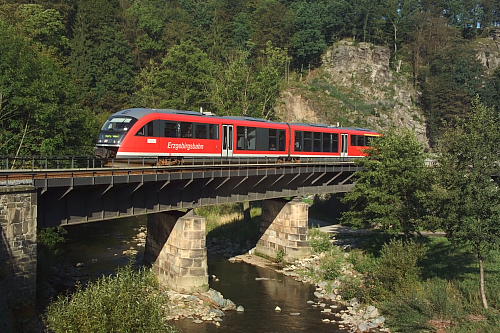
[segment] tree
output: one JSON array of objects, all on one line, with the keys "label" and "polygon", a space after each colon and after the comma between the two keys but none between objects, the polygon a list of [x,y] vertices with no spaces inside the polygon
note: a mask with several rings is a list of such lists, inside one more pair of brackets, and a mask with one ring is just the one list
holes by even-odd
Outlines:
[{"label": "tree", "polygon": [[274,45],[284,48],[289,45],[291,22],[290,14],[287,7],[278,0],[261,0],[257,1],[255,10],[253,11],[252,28],[253,33],[252,40],[260,50],[266,48],[266,43],[270,41]]},{"label": "tree", "polygon": [[255,91],[253,87],[255,84],[255,72],[250,63],[249,56],[249,52],[241,51],[236,53],[217,69],[217,74],[212,82],[211,92],[210,94],[212,103],[218,115],[250,115],[256,113],[255,109],[256,103],[254,103],[255,95]]},{"label": "tree", "polygon": [[435,185],[427,197],[427,206],[430,222],[444,229],[451,241],[464,246],[475,255],[478,261],[480,274],[480,289],[481,297],[484,308],[488,308],[485,286],[484,261],[490,251],[499,247],[500,241],[500,191],[498,180],[500,173],[499,161],[500,151],[500,114],[492,108],[485,107],[476,98],[470,116],[461,120],[456,128],[447,132],[439,142],[439,154]]},{"label": "tree", "polygon": [[250,115],[272,120],[275,119],[275,105],[281,91],[287,69],[288,64],[290,60],[285,49],[273,46],[271,42],[268,42],[265,49],[261,51],[262,55],[259,60],[258,71],[253,89],[256,95],[256,108],[255,113]]},{"label": "tree", "polygon": [[84,90],[83,103],[98,110],[114,110],[122,108],[127,102],[128,97],[132,90],[134,74],[131,48],[125,39],[120,25],[118,14],[119,5],[117,0],[108,1],[104,0],[79,0],[74,29],[74,36],[71,42],[72,51],[70,61],[72,72]]},{"label": "tree", "polygon": [[453,127],[458,120],[466,116],[470,109],[471,101],[476,94],[480,92],[484,73],[484,69],[477,59],[474,50],[466,45],[459,44],[452,47],[438,51],[430,64],[429,72],[429,76],[423,86],[423,94],[422,98],[423,104],[428,120],[428,132],[431,144],[434,145],[443,131],[448,127]]},{"label": "tree", "polygon": [[165,1],[157,0],[149,0],[145,1],[134,1],[125,13],[126,17],[129,21],[130,28],[132,36],[128,36],[134,41],[134,44],[137,48],[137,61],[140,65],[144,64],[147,60],[157,58],[164,52],[165,46],[163,41],[164,31],[166,24],[166,5]]},{"label": "tree", "polygon": [[497,111],[500,112],[500,68],[497,68],[493,74],[487,80],[484,88],[481,94],[484,102],[486,105],[496,108]]},{"label": "tree", "polygon": [[77,91],[66,72],[61,69],[53,60],[44,55],[37,53],[25,39],[16,35],[16,31],[0,20],[0,155],[22,156],[67,154],[69,155],[89,153],[92,147],[97,128],[94,116],[87,110],[76,103]]},{"label": "tree", "polygon": [[322,3],[310,3],[306,1],[302,1],[295,4],[293,8],[295,13],[294,28],[295,31],[291,38],[291,48],[295,58],[297,69],[304,65],[319,63],[319,58],[327,46],[325,40],[323,33],[324,19],[323,19],[325,8]]},{"label": "tree", "polygon": [[213,68],[213,64],[205,53],[194,45],[192,42],[184,42],[170,49],[168,54],[163,60],[161,65],[151,69],[147,68],[142,71],[138,78],[138,85],[139,89],[135,96],[140,105],[150,107],[161,107],[174,108],[188,110],[197,110],[201,107],[206,109],[210,106],[208,90],[211,85]]},{"label": "tree", "polygon": [[397,233],[403,232],[406,237],[419,230],[419,225],[423,216],[423,205],[422,198],[428,189],[429,184],[428,179],[429,175],[425,163],[425,156],[422,145],[418,141],[414,133],[407,130],[399,131],[392,129],[383,136],[374,140],[372,148],[368,150],[368,156],[358,162],[364,170],[358,172],[358,176],[354,190],[346,194],[343,201],[351,205],[351,209],[343,214],[341,221],[359,226],[378,226],[390,232]]}]

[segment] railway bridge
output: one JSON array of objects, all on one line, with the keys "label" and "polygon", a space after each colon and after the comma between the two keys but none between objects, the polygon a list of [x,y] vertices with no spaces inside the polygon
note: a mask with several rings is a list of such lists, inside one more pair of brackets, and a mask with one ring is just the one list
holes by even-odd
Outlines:
[{"label": "railway bridge", "polygon": [[7,291],[7,299],[12,302],[33,301],[36,292],[37,230],[41,228],[78,224],[146,214],[148,219],[145,258],[158,275],[161,283],[180,291],[193,291],[208,288],[208,282],[205,237],[206,223],[204,218],[193,214],[191,208],[224,203],[264,200],[260,239],[255,250],[272,257],[281,249],[289,260],[309,254],[307,238],[308,205],[298,200],[285,200],[281,199],[313,194],[348,192],[353,186],[354,174],[359,169],[353,158],[340,158],[329,160],[302,160],[298,162],[278,162],[274,160],[237,158],[225,159],[185,160],[182,165],[150,166],[151,160],[108,161],[105,167],[102,160],[82,159],[32,159],[4,159],[0,162],[0,208],[0,290]]}]

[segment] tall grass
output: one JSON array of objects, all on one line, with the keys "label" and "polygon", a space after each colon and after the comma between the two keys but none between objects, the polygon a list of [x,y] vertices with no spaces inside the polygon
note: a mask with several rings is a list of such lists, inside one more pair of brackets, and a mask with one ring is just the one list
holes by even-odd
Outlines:
[{"label": "tall grass", "polygon": [[80,285],[74,294],[60,297],[48,307],[45,319],[46,325],[49,330],[56,333],[71,332],[93,333],[98,332],[114,333],[151,332],[177,332],[164,319],[164,315],[168,308],[168,298],[160,291],[155,275],[149,270],[134,271],[130,265],[120,269],[115,276],[106,276],[101,278],[85,287]]}]

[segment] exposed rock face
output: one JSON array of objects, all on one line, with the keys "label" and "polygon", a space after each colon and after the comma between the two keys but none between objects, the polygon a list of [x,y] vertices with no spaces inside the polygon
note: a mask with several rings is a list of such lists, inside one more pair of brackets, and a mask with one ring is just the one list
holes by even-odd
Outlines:
[{"label": "exposed rock face", "polygon": [[367,43],[358,43],[356,46],[353,42],[347,41],[341,41],[326,51],[322,58],[322,62],[325,69],[333,78],[340,79],[340,82],[335,82],[345,85],[355,83],[352,79],[353,75],[357,76],[361,75],[370,80],[373,84],[382,85],[387,85],[393,78],[389,65],[390,57],[390,52],[388,48]]},{"label": "exposed rock face", "polygon": [[326,51],[322,58],[323,65],[318,69],[313,71],[302,81],[296,84],[292,83],[290,88],[282,93],[281,103],[278,108],[278,113],[285,121],[304,121],[316,123],[321,122],[335,125],[339,122],[341,126],[359,126],[382,130],[386,129],[392,126],[410,128],[415,132],[421,142],[427,143],[425,124],[425,119],[422,111],[416,104],[418,97],[418,93],[414,88],[409,78],[399,73],[395,73],[390,67],[390,50],[386,47],[378,46],[368,43],[355,43],[346,39],[335,44]]},{"label": "exposed rock face", "polygon": [[477,56],[479,60],[485,68],[487,74],[492,74],[500,65],[500,28],[492,30],[489,38],[478,39],[475,44],[477,52]]}]

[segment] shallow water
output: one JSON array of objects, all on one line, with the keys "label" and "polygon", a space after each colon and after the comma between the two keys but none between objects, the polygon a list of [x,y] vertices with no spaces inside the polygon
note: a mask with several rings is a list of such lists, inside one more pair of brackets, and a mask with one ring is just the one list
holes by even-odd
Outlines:
[{"label": "shallow water", "polygon": [[[314,308],[305,302],[313,299],[314,286],[295,281],[291,278],[275,272],[271,270],[253,266],[245,263],[231,263],[226,260],[212,257],[209,261],[209,274],[217,276],[221,281],[217,282],[211,279],[210,284],[211,288],[218,290],[226,297],[245,308],[244,313],[227,312],[219,328],[211,323],[195,324],[191,319],[185,319],[174,323],[181,331],[190,333],[229,332],[255,333],[270,332],[341,332],[336,325],[323,323],[320,319],[327,318],[332,319],[334,315],[323,315],[318,308]],[[277,313],[274,309],[277,305],[283,310]],[[265,280],[256,280],[256,278],[268,278]],[[300,315],[291,315],[291,313],[300,313]]]},{"label": "shallow water", "polygon": [[[216,275],[220,281],[210,280],[210,286],[246,309],[242,314],[235,311],[226,312],[220,327],[208,322],[197,324],[191,319],[184,319],[172,323],[184,333],[235,332],[255,333],[274,332],[341,332],[335,324],[321,322],[323,318],[333,319],[333,314],[321,314],[319,308],[314,308],[306,302],[313,299],[314,286],[295,281],[291,278],[270,270],[243,263],[231,263],[222,258],[212,257],[209,253],[208,267],[210,275]],[[101,275],[114,273],[118,267],[127,264],[130,259],[121,252],[135,246],[134,238],[145,225],[145,218],[128,218],[119,220],[95,223],[68,228],[67,242],[64,247],[64,260],[72,266],[79,262],[85,265],[79,269],[93,281]],[[283,310],[277,313],[274,309],[277,305]],[[142,250],[137,257],[139,262],[142,257]],[[291,313],[300,313],[300,315],[291,315]]]}]

